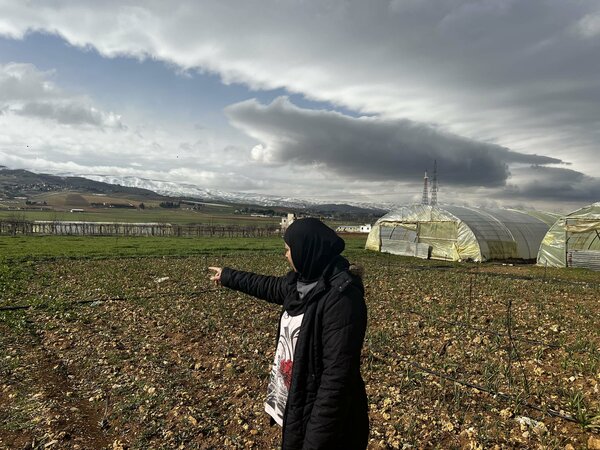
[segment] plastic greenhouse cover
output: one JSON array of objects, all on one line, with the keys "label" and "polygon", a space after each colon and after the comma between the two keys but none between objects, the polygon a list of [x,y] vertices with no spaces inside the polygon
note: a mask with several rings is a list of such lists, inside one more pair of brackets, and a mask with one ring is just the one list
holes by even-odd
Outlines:
[{"label": "plastic greenhouse cover", "polygon": [[565,226],[565,230],[571,233],[586,233],[596,231],[600,231],[600,220],[596,221],[592,220],[579,220],[573,224],[568,222]]},{"label": "plastic greenhouse cover", "polygon": [[[456,206],[446,206],[434,207],[427,205],[411,205],[402,207],[385,215],[377,221],[376,226],[402,226],[407,228],[413,224],[419,223],[419,241],[433,244],[432,257],[436,258],[480,261],[489,259],[518,258],[530,259],[537,255],[540,243],[549,227],[547,222],[552,214],[538,212],[534,214],[513,210],[472,208]],[[368,237],[366,248],[377,250],[381,248],[380,240],[374,238],[380,234],[378,230]],[[430,229],[436,230],[432,235]],[[545,222],[541,216],[546,217]]]},{"label": "plastic greenhouse cover", "polygon": [[523,211],[528,215],[536,218],[542,221],[550,227],[562,216],[559,214],[545,211],[533,210]]},{"label": "plastic greenhouse cover", "polygon": [[479,243],[472,231],[467,225],[460,221],[457,231],[456,252],[460,256],[460,260],[471,260],[477,262],[483,261],[483,259]]},{"label": "plastic greenhouse cover", "polygon": [[469,226],[475,235],[479,243],[482,260],[515,258],[532,259],[536,257],[540,243],[550,226],[540,219],[525,212],[521,211],[505,209],[495,209],[473,208],[454,206],[450,206],[446,209],[459,218]]},{"label": "plastic greenhouse cover", "polygon": [[578,218],[595,219],[600,220],[600,201],[587,206],[568,214],[565,218]]},{"label": "plastic greenhouse cover", "polygon": [[380,234],[380,226],[376,223],[372,228],[368,235],[367,240],[365,245],[365,249],[370,250],[376,251],[380,251],[381,247]]},{"label": "plastic greenhouse cover", "polygon": [[460,259],[455,242],[456,242],[457,226],[457,222],[423,222],[419,224],[419,242],[426,243],[431,245],[431,257],[434,259],[441,259],[454,261]]},{"label": "plastic greenhouse cover", "polygon": [[546,265],[552,267],[564,267],[566,263],[565,246],[565,242],[564,219],[560,219],[547,233],[542,241],[538,255],[537,262],[538,265]]},{"label": "plastic greenhouse cover", "polygon": [[[435,223],[437,239],[419,236],[420,241],[428,243],[435,243],[432,253],[433,258],[460,260],[468,259],[479,261],[480,257],[479,246],[472,232],[454,216],[442,209],[426,205],[411,205],[391,212],[379,219],[368,236],[365,248],[372,250],[381,250],[380,227],[388,227],[401,226],[405,228],[417,230],[417,222],[421,229],[425,223]],[[439,235],[440,230],[451,232],[450,236]],[[435,246],[440,246],[439,251],[435,250]]]},{"label": "plastic greenhouse cover", "polygon": [[555,267],[566,267],[566,247],[567,233],[573,233],[569,238],[569,248],[574,249],[600,249],[600,240],[596,239],[596,233],[600,228],[600,201],[572,212],[558,219],[548,232],[542,241],[538,254],[537,264]]}]

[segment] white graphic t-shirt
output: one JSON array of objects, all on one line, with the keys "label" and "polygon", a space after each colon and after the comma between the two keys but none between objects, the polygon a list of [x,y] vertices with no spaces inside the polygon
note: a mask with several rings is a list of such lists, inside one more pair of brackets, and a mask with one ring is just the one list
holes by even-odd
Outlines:
[{"label": "white graphic t-shirt", "polygon": [[295,316],[291,316],[285,311],[281,317],[280,328],[280,334],[273,364],[271,369],[266,401],[265,404],[265,410],[275,421],[278,425],[283,426],[283,418],[288,396],[288,392],[291,384],[294,351],[299,333],[304,314],[300,314]]}]

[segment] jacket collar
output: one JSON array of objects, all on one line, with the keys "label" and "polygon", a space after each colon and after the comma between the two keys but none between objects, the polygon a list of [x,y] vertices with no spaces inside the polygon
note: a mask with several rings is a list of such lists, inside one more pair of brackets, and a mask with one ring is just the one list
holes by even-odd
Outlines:
[{"label": "jacket collar", "polygon": [[289,314],[294,315],[303,313],[307,305],[320,296],[318,295],[330,288],[336,289],[337,291],[342,292],[352,283],[353,279],[347,270],[349,266],[348,260],[341,256],[336,256],[332,262],[327,266],[322,275],[318,280],[317,285],[302,299],[299,298],[296,284],[299,277],[298,273],[291,271],[286,275],[286,280],[290,285],[290,293],[284,301],[284,308]]}]

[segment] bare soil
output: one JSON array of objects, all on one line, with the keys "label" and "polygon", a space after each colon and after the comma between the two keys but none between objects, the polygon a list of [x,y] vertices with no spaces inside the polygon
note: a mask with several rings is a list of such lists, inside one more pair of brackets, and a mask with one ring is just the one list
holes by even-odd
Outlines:
[{"label": "bare soil", "polygon": [[[14,287],[0,290],[0,305],[30,304],[36,307],[19,311],[0,311],[0,448],[112,449],[181,448],[213,449],[234,448],[278,449],[281,429],[271,426],[263,408],[269,365],[273,357],[278,308],[236,292],[214,288],[208,281],[207,265],[225,265],[271,274],[284,274],[287,268],[280,254],[227,253],[214,258],[79,259],[35,262],[27,271],[28,281],[14,279]],[[600,277],[589,273],[546,272],[529,266],[473,265],[447,266],[357,251],[351,258],[365,267],[365,282],[370,324],[363,352],[363,371],[370,402],[371,438],[369,448],[498,448],[593,448],[600,424]]]}]

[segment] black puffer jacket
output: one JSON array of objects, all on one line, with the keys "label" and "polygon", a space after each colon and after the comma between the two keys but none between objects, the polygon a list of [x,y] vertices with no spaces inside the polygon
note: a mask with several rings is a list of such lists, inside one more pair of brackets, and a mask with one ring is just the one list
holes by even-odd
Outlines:
[{"label": "black puffer jacket", "polygon": [[[282,430],[282,449],[316,449],[339,450],[365,449],[368,441],[368,409],[365,388],[360,372],[360,355],[366,329],[367,317],[362,281],[348,271],[348,261],[339,255],[326,270],[316,286],[304,298],[304,315],[295,350],[293,370]],[[221,275],[222,285],[283,306],[298,302],[297,274],[291,271],[284,277],[266,276],[224,268]]]}]

